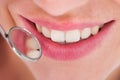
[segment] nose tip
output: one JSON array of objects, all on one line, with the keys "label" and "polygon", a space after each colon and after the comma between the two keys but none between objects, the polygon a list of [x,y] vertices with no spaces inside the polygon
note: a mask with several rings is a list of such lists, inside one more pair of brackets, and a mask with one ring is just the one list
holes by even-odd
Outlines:
[{"label": "nose tip", "polygon": [[39,6],[41,8],[46,12],[49,14],[54,15],[52,16],[57,16],[67,13],[67,12],[76,8],[81,7],[89,2],[87,1],[89,0],[33,0],[35,4]]}]

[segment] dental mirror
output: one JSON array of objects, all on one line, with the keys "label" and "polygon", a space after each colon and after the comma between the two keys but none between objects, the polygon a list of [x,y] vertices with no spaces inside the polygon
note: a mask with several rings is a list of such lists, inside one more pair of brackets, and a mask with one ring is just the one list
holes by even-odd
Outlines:
[{"label": "dental mirror", "polygon": [[[13,50],[20,58],[31,61],[35,61],[39,60],[42,54],[41,47],[40,43],[39,42],[35,36],[30,32],[24,28],[18,27],[12,27],[9,31],[7,35],[4,31],[3,30],[1,26],[1,32],[4,37],[5,38],[6,38]],[[2,33],[4,32],[4,34]]]}]

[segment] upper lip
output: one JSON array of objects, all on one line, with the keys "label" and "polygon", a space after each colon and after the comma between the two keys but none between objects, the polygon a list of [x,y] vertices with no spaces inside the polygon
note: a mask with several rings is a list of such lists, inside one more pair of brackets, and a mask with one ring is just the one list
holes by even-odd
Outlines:
[{"label": "upper lip", "polygon": [[99,23],[99,21],[93,22],[73,22],[75,21],[71,22],[64,22],[60,24],[60,23],[53,22],[49,20],[45,20],[34,18],[32,19],[26,18],[22,16],[21,17],[23,18],[34,23],[35,24],[37,24],[41,26],[45,26],[47,28],[57,30],[65,31],[77,29],[83,29],[88,27],[91,28],[95,26],[100,26],[105,24],[111,21],[113,20],[100,21]]}]

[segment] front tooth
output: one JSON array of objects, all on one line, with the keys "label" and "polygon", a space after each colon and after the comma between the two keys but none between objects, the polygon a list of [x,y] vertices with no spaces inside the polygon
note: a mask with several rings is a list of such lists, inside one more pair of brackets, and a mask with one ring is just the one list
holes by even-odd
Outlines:
[{"label": "front tooth", "polygon": [[56,42],[64,42],[65,40],[65,33],[61,31],[53,30],[51,32],[51,39]]},{"label": "front tooth", "polygon": [[90,28],[86,28],[82,30],[81,33],[81,38],[84,39],[88,38],[91,34],[91,29]]},{"label": "front tooth", "polygon": [[66,34],[66,41],[67,43],[72,42],[76,42],[80,40],[80,30],[73,30],[71,31],[67,31]]},{"label": "front tooth", "polygon": [[28,52],[26,56],[30,58],[35,58],[33,59],[38,58],[39,58],[41,54],[40,53],[40,52],[36,50],[32,50]]},{"label": "front tooth", "polygon": [[92,28],[91,31],[92,34],[95,35],[97,34],[99,30],[99,26],[96,26]]},{"label": "front tooth", "polygon": [[45,27],[42,27],[42,32],[45,37],[50,38],[51,36],[51,31]]},{"label": "front tooth", "polygon": [[40,26],[37,24],[35,24],[38,31],[41,32],[41,26]]}]

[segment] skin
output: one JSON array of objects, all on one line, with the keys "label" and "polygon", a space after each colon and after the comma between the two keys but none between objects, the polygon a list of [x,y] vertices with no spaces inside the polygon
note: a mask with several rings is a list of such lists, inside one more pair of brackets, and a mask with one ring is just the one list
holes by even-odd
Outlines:
[{"label": "skin", "polygon": [[[92,54],[90,54],[82,58],[76,60],[66,61],[61,61],[48,58],[43,55],[41,59],[38,62],[34,63],[30,62],[22,61],[16,56],[13,53],[2,37],[1,37],[0,41],[0,45],[4,46],[0,49],[1,53],[6,53],[4,54],[0,54],[0,56],[4,56],[0,58],[3,63],[1,67],[0,68],[0,74],[3,74],[0,77],[3,80],[16,80],[16,77],[18,78],[17,80],[62,80],[106,80],[106,78],[108,78],[107,80],[116,80],[118,74],[119,76],[119,71],[113,71],[119,68],[120,60],[120,36],[117,34],[120,34],[120,4],[120,0],[68,0],[18,0],[0,0],[0,24],[2,25],[6,32],[12,27],[16,25],[19,26],[24,26],[24,25],[20,19],[19,20],[18,14],[24,16],[28,18],[36,18],[36,17],[44,19],[51,20],[54,22],[59,23],[65,22],[73,20],[90,21],[104,21],[108,20],[115,19],[115,23],[109,33],[108,37],[93,51],[92,50]],[[5,70],[9,70],[10,74]],[[8,75],[8,79],[4,76]]]}]

